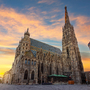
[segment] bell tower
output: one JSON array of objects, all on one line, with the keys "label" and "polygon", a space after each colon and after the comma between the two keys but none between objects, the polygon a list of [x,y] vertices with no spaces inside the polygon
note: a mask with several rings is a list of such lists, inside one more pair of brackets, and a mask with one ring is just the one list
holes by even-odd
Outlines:
[{"label": "bell tower", "polygon": [[76,83],[81,83],[82,79],[81,81],[81,75],[83,71],[83,67],[80,54],[78,46],[78,43],[75,35],[73,26],[70,24],[69,16],[68,15],[67,8],[65,5],[65,24],[63,28],[63,32],[62,45],[62,53],[63,67],[63,73],[66,75],[68,75],[72,77],[72,78],[75,82]]}]

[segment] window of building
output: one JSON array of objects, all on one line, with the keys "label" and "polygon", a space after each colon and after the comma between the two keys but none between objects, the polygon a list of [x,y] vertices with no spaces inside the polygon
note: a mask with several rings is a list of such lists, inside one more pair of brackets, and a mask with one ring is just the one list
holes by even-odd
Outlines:
[{"label": "window of building", "polygon": [[32,66],[33,64],[33,59],[32,61]]},{"label": "window of building", "polygon": [[69,66],[69,70],[71,70],[71,66]]},{"label": "window of building", "polygon": [[67,47],[67,57],[69,57],[69,51]]},{"label": "window of building", "polygon": [[50,63],[50,76],[52,74],[52,70],[51,65]]},{"label": "window of building", "polygon": [[31,80],[34,80],[34,71],[32,71],[31,76]]},{"label": "window of building", "polygon": [[24,79],[27,79],[28,77],[28,71],[26,70],[24,74]]},{"label": "window of building", "polygon": [[36,65],[36,61],[34,61],[34,65]]},{"label": "window of building", "polygon": [[57,68],[57,76],[58,74],[58,66]]},{"label": "window of building", "polygon": [[30,65],[30,60],[28,60],[28,65]]},{"label": "window of building", "polygon": [[41,71],[43,75],[43,62],[41,65]]},{"label": "window of building", "polygon": [[28,46],[28,44],[25,45]]},{"label": "window of building", "polygon": [[25,59],[25,64],[27,64],[27,59]]}]

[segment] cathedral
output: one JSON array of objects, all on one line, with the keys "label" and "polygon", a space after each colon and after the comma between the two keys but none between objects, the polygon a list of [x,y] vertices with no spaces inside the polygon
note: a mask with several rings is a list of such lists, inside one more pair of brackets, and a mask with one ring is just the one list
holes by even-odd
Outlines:
[{"label": "cathedral", "polygon": [[17,48],[16,47],[15,59],[11,69],[11,81],[12,85],[14,83],[31,83],[33,82],[37,84],[42,82],[43,81],[44,83],[48,82],[47,76],[54,74],[61,75],[65,75],[69,76],[73,79],[75,83],[79,84],[82,83],[82,73],[84,72],[83,69],[83,65],[81,60],[80,51],[79,53],[78,43],[74,32],[74,28],[70,23],[68,14],[66,5],[65,8],[65,24],[63,28],[62,29],[63,34],[62,39],[62,52],[60,49],[42,42],[36,40],[31,38],[30,37],[29,29],[24,33],[24,37],[19,41],[19,44]]}]

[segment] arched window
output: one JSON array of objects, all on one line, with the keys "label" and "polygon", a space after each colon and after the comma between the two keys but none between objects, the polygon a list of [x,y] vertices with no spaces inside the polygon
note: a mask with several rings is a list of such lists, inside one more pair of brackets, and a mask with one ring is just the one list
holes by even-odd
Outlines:
[{"label": "arched window", "polygon": [[34,65],[36,65],[36,61],[34,61]]},{"label": "arched window", "polygon": [[71,66],[69,66],[69,70],[71,70]]},{"label": "arched window", "polygon": [[41,71],[43,75],[43,62],[41,65]]},{"label": "arched window", "polygon": [[28,46],[28,44],[25,45]]},{"label": "arched window", "polygon": [[57,68],[57,72],[56,72],[58,76],[58,66]]},{"label": "arched window", "polygon": [[67,57],[69,57],[69,51],[67,47]]},{"label": "arched window", "polygon": [[34,71],[32,71],[31,76],[31,80],[34,80]]},{"label": "arched window", "polygon": [[25,59],[25,64],[27,64],[27,59]]},{"label": "arched window", "polygon": [[50,63],[50,76],[52,74],[52,70],[51,65]]},{"label": "arched window", "polygon": [[24,74],[24,79],[27,79],[28,77],[28,71],[26,70]]},{"label": "arched window", "polygon": [[28,65],[30,65],[30,58],[28,61]]},{"label": "arched window", "polygon": [[32,61],[32,66],[33,64],[33,59]]},{"label": "arched window", "polygon": [[39,61],[38,68],[38,79],[40,75],[40,63]]}]

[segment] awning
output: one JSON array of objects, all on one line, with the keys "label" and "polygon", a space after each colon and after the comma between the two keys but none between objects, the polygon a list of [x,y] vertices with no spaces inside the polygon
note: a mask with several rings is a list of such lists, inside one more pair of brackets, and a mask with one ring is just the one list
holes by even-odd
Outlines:
[{"label": "awning", "polygon": [[53,75],[49,75],[49,77],[67,77],[69,76],[61,75],[51,74]]}]

